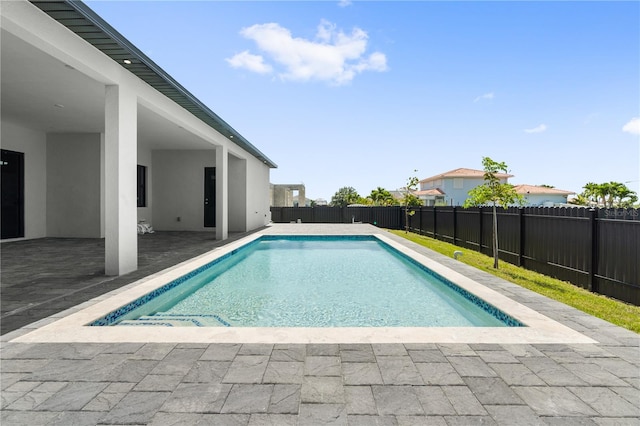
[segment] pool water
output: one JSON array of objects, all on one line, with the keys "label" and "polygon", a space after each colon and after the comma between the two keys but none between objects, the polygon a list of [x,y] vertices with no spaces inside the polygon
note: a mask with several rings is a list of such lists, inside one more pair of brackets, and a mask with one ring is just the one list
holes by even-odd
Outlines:
[{"label": "pool water", "polygon": [[[117,321],[108,320],[108,324],[129,325],[268,327],[499,327],[521,324],[439,276],[400,253],[375,237],[262,237],[155,297],[129,309],[120,308],[124,314],[117,316]],[[99,320],[91,325],[107,325]]]}]

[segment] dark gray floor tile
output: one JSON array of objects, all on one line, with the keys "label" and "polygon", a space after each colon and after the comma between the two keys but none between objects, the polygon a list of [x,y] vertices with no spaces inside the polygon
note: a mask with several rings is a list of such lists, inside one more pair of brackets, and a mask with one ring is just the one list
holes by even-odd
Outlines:
[{"label": "dark gray floor tile", "polygon": [[301,403],[307,403],[330,404],[345,404],[345,395],[342,377],[325,377],[305,376],[301,388]]},{"label": "dark gray floor tile", "polygon": [[315,376],[340,376],[341,372],[341,367],[340,358],[337,356],[307,356],[304,361],[304,375]]},{"label": "dark gray floor tile", "polygon": [[346,409],[343,404],[301,404],[298,419],[298,426],[320,426],[324,425],[339,426],[348,426]]},{"label": "dark gray floor tile", "polygon": [[251,414],[249,421],[248,426],[296,426],[297,424],[298,415],[288,414]]},{"label": "dark gray floor tile", "polygon": [[200,359],[202,361],[232,361],[238,353],[242,345],[240,344],[220,343],[222,344],[213,344],[209,346],[201,356]]},{"label": "dark gray floor tile", "polygon": [[150,422],[153,417],[171,394],[168,392],[130,392],[109,412],[101,417],[99,421],[104,424],[146,424]]},{"label": "dark gray floor tile", "polygon": [[165,412],[188,413],[219,413],[231,389],[231,385],[227,384],[211,384],[189,383],[184,383],[179,385],[166,399],[162,406],[161,411]]},{"label": "dark gray floor tile", "polygon": [[[615,416],[636,418],[640,417],[640,407],[634,405],[611,390],[606,387],[569,387],[568,389],[579,398],[597,411],[601,415],[607,417]],[[640,401],[640,392],[637,392],[637,397],[639,403]]]},{"label": "dark gray floor tile", "polygon": [[424,382],[420,373],[409,356],[377,356],[377,363],[384,383],[391,385],[422,385]]},{"label": "dark gray floor tile", "polygon": [[301,385],[276,384],[274,386],[268,410],[269,413],[280,414],[296,414],[298,413],[301,396]]},{"label": "dark gray floor tile", "polygon": [[566,417],[595,416],[599,414],[567,389],[562,387],[537,387],[529,386],[527,387],[513,387],[513,389],[527,405],[533,409],[538,416],[555,416]]},{"label": "dark gray floor tile", "polygon": [[267,413],[274,387],[274,385],[267,384],[263,385],[255,385],[235,384],[230,391],[222,408],[220,413],[244,413],[248,414],[255,413]]},{"label": "dark gray floor tile", "polygon": [[481,404],[486,405],[519,405],[524,403],[501,378],[466,377],[464,380],[471,391]]},{"label": "dark gray floor tile", "polygon": [[75,382],[68,384],[63,388],[54,394],[45,401],[37,406],[36,409],[42,411],[57,411],[61,412],[68,411],[79,411],[97,395],[106,388],[108,384],[103,382],[93,383],[95,382]]},{"label": "dark gray floor tile", "polygon": [[304,362],[294,361],[269,361],[263,377],[263,383],[297,384],[302,383],[304,366]]},{"label": "dark gray floor tile", "polygon": [[413,387],[409,386],[372,386],[372,390],[378,413],[381,415],[401,415],[412,416],[425,414],[421,404],[417,397]]}]

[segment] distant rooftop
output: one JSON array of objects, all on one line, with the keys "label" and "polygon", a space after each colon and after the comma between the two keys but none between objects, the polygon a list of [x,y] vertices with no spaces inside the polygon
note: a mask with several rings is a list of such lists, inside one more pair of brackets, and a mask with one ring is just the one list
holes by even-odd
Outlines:
[{"label": "distant rooftop", "polygon": [[[440,179],[445,178],[483,178],[485,172],[481,170],[472,169],[464,168],[459,168],[443,173],[421,180],[420,179],[420,183],[422,183]],[[510,174],[496,173],[495,176],[499,178],[509,178],[514,176]]]},{"label": "distant rooftop", "polygon": [[445,193],[438,188],[434,188],[436,189],[432,189],[417,191],[413,192],[414,194],[419,196],[422,195],[431,196],[435,196],[444,195]]},{"label": "distant rooftop", "polygon": [[557,195],[568,195],[575,194],[575,192],[541,186],[522,184],[520,185],[515,185],[514,187],[515,191],[519,194],[534,194]]}]

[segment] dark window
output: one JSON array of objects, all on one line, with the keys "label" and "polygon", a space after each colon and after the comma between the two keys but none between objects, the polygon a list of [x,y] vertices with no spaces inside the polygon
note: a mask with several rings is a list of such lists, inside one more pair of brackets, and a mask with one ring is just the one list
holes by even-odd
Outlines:
[{"label": "dark window", "polygon": [[146,207],[146,201],[147,166],[137,165],[137,207]]}]

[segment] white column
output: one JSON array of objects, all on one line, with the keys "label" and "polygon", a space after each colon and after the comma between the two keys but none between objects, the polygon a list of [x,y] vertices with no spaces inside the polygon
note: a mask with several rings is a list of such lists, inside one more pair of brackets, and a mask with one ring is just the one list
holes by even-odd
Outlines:
[{"label": "white column", "polygon": [[229,186],[228,177],[228,148],[225,146],[217,146],[216,149],[216,240],[224,240],[228,238],[228,221],[229,211],[228,190]]},{"label": "white column", "polygon": [[137,100],[133,91],[121,86],[112,85],[106,87],[105,112],[105,271],[107,275],[122,275],[137,269],[137,192],[136,188],[137,140]]}]

